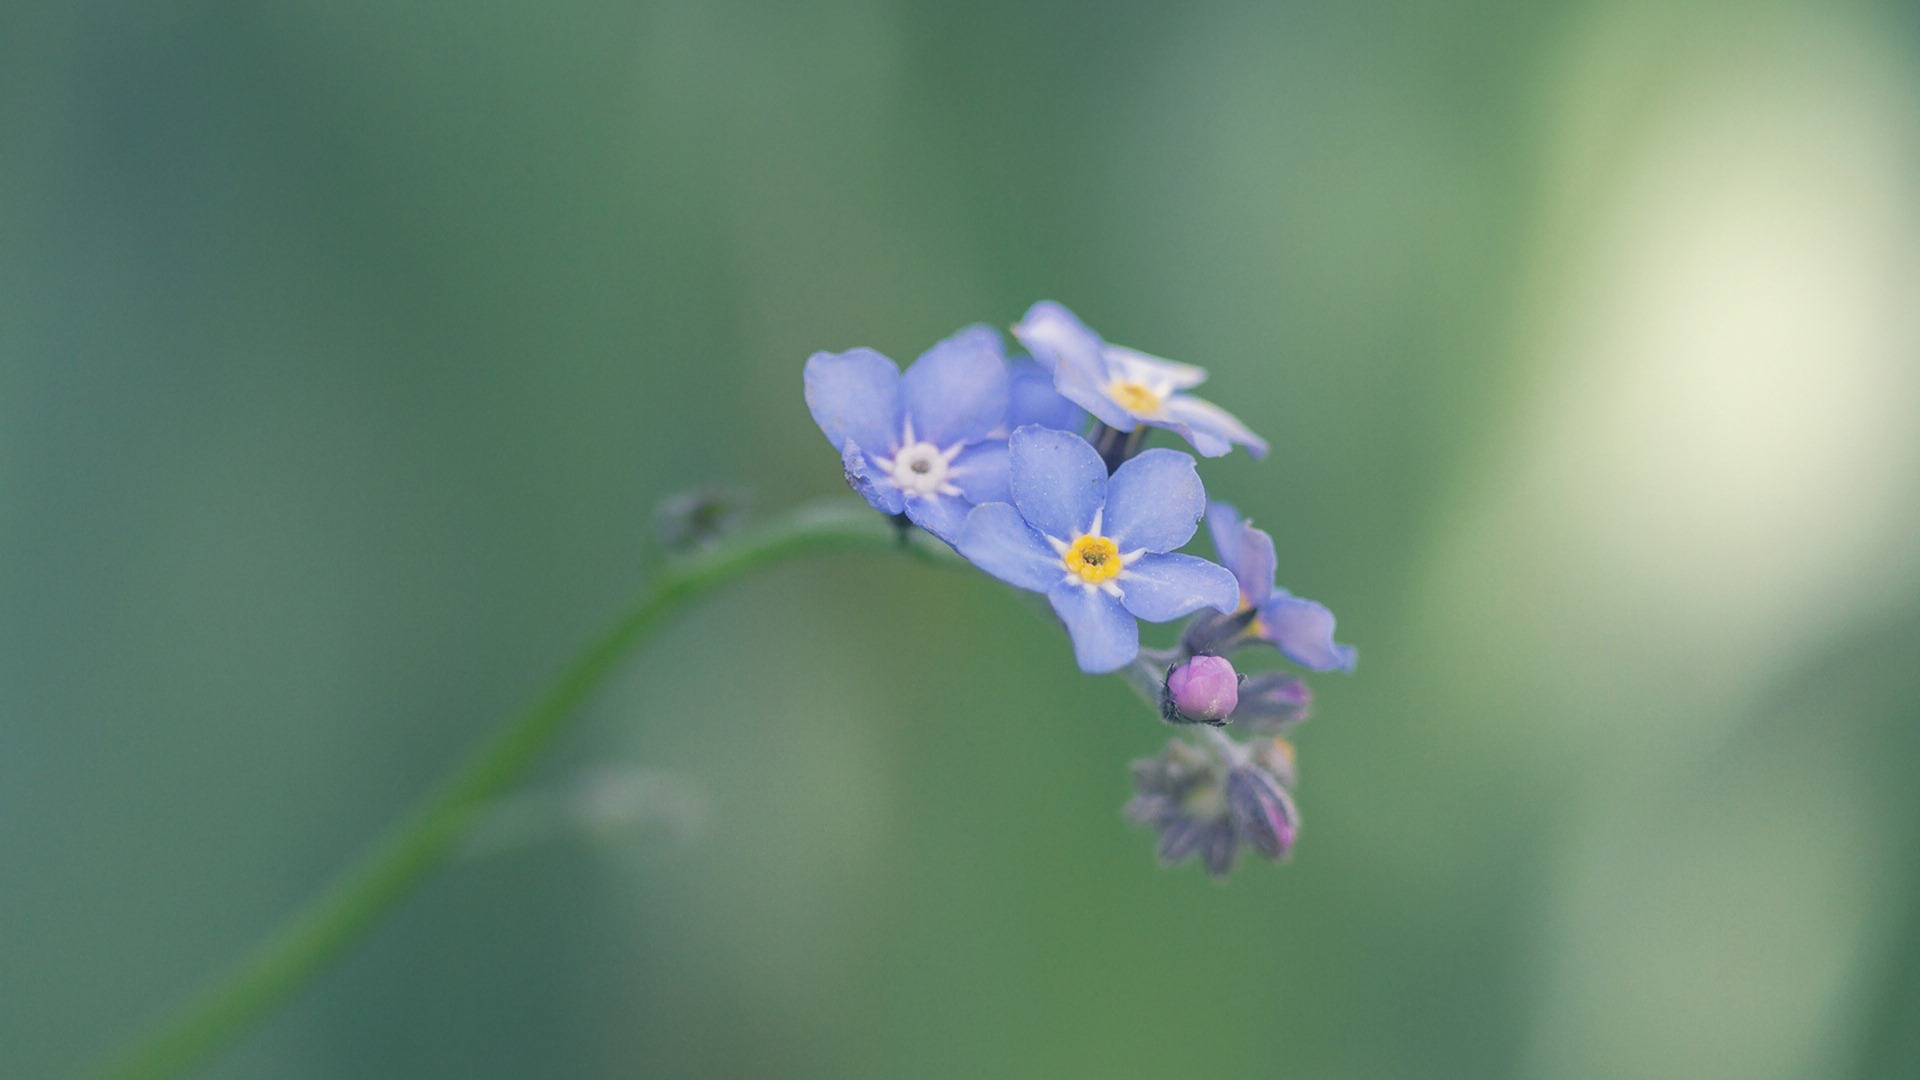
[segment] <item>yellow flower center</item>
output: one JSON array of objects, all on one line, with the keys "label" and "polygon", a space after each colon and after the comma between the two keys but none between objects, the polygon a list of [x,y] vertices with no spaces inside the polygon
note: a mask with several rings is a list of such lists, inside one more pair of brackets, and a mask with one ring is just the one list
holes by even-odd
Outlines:
[{"label": "yellow flower center", "polygon": [[1151,415],[1159,412],[1163,397],[1147,386],[1137,381],[1121,380],[1110,384],[1108,391],[1110,397],[1128,411],[1138,415]]},{"label": "yellow flower center", "polygon": [[1119,575],[1123,568],[1123,561],[1114,541],[1104,536],[1088,535],[1075,540],[1067,549],[1063,556],[1063,561],[1068,571],[1089,584],[1103,583]]}]

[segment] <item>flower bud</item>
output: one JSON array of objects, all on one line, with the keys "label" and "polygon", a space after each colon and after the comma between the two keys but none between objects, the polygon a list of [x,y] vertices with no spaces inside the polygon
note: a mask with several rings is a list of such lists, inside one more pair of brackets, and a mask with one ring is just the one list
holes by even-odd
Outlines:
[{"label": "flower bud", "polygon": [[1238,837],[1267,859],[1283,859],[1289,852],[1296,837],[1298,817],[1291,800],[1277,778],[1262,768],[1245,766],[1229,769],[1225,782],[1226,799],[1230,817]]},{"label": "flower bud", "polygon": [[1173,668],[1167,676],[1163,703],[1169,719],[1179,722],[1223,723],[1238,705],[1240,677],[1228,660],[1220,656],[1201,655]]},{"label": "flower bud", "polygon": [[1285,788],[1292,788],[1297,782],[1296,752],[1291,742],[1284,738],[1275,737],[1270,739],[1258,740],[1250,744],[1250,760],[1273,775]]},{"label": "flower bud", "polygon": [[750,493],[740,489],[707,487],[672,495],[660,503],[655,513],[656,530],[664,546],[674,554],[683,554],[708,546],[739,527],[745,519]]},{"label": "flower bud", "polygon": [[1204,609],[1189,622],[1182,632],[1180,646],[1183,651],[1192,655],[1228,653],[1249,640],[1249,626],[1257,616],[1257,610],[1248,609],[1228,614],[1221,614],[1211,609]]},{"label": "flower bud", "polygon": [[1271,733],[1284,731],[1306,718],[1311,711],[1312,697],[1309,688],[1299,680],[1282,672],[1268,672],[1249,677],[1240,689],[1239,704],[1230,719],[1237,729],[1250,733]]},{"label": "flower bud", "polygon": [[1292,770],[1289,747],[1275,740],[1243,746],[1213,728],[1200,728],[1198,743],[1176,738],[1158,756],[1133,763],[1136,793],[1124,811],[1130,820],[1159,832],[1158,854],[1168,865],[1196,856],[1210,877],[1223,878],[1233,869],[1244,849],[1276,862],[1287,858],[1299,834],[1299,817],[1285,783]]}]

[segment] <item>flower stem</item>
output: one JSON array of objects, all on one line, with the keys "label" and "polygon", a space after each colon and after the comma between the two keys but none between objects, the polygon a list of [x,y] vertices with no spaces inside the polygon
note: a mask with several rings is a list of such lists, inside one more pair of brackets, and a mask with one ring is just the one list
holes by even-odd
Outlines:
[{"label": "flower stem", "polygon": [[147,1080],[176,1075],[237,1037],[283,999],[319,973],[444,860],[484,806],[516,780],[575,715],[582,704],[655,629],[690,602],[722,586],[791,558],[834,551],[900,552],[932,563],[956,563],[957,557],[922,533],[903,539],[887,521],[863,505],[838,501],[803,507],[762,526],[731,536],[668,566],[629,611],[572,663],[545,693],[459,768],[362,858],[223,977],[98,1076],[102,1080]]}]

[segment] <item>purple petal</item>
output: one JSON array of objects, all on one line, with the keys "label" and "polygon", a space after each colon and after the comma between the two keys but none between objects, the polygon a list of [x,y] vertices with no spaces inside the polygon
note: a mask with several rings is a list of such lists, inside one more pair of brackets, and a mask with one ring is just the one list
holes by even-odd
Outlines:
[{"label": "purple petal", "polygon": [[1171,864],[1179,862],[1195,853],[1209,835],[1207,824],[1190,818],[1173,818],[1166,823],[1157,847],[1158,858],[1164,863]]},{"label": "purple petal", "polygon": [[1063,583],[1053,586],[1047,594],[1053,608],[1065,624],[1072,639],[1076,659],[1082,671],[1097,674],[1115,671],[1134,661],[1139,649],[1138,628],[1133,616],[1113,597],[1098,589]]},{"label": "purple petal", "polygon": [[1028,525],[1013,506],[1005,503],[988,503],[976,507],[968,514],[952,544],[960,554],[991,575],[1016,586],[1038,592],[1046,592],[1061,580],[1065,572],[1062,561],[1041,535]]},{"label": "purple petal", "polygon": [[897,514],[903,512],[905,500],[901,491],[883,478],[872,466],[866,454],[850,438],[842,450],[843,467],[846,483],[876,509],[888,514]]},{"label": "purple petal", "polygon": [[1291,800],[1277,781],[1262,770],[1249,767],[1241,767],[1230,770],[1226,782],[1226,798],[1235,828],[1257,852],[1269,859],[1281,859],[1293,844],[1296,832],[1296,815]]},{"label": "purple petal", "polygon": [[1239,844],[1237,835],[1228,819],[1215,820],[1209,827],[1201,853],[1201,860],[1208,874],[1215,879],[1223,878],[1231,872],[1239,857]]},{"label": "purple petal", "polygon": [[916,438],[944,449],[958,443],[982,440],[1005,420],[1008,400],[1008,378],[1001,339],[995,331],[984,325],[973,325],[940,342],[920,357],[903,376],[903,391],[907,414],[912,418]]},{"label": "purple petal", "polygon": [[1006,441],[995,439],[969,446],[957,456],[948,474],[951,481],[970,503],[1010,502],[1012,498],[1009,477],[1009,449]]},{"label": "purple petal", "polygon": [[1208,606],[1226,613],[1237,606],[1239,589],[1231,574],[1223,568],[1194,556],[1182,554],[1150,554],[1141,557],[1125,569],[1119,579],[1124,606],[1136,616],[1151,622],[1166,622]]},{"label": "purple petal", "polygon": [[1156,793],[1135,795],[1123,808],[1123,812],[1129,820],[1137,824],[1159,826],[1181,817],[1177,802],[1168,796]]},{"label": "purple petal", "polygon": [[1155,422],[1185,437],[1203,457],[1220,457],[1230,452],[1234,444],[1245,444],[1254,458],[1263,458],[1269,446],[1231,414],[1210,402],[1187,394],[1173,394],[1162,406],[1162,421]]},{"label": "purple petal", "polygon": [[1258,625],[1261,638],[1274,644],[1285,657],[1302,666],[1315,671],[1352,671],[1358,658],[1354,647],[1337,644],[1333,639],[1335,619],[1329,609],[1319,603],[1288,595],[1279,595],[1260,605]]},{"label": "purple petal", "polygon": [[1107,493],[1107,472],[1099,454],[1080,436],[1030,425],[1017,429],[1010,438],[1010,482],[1014,503],[1028,522],[1054,539],[1069,540],[1090,530],[1094,515],[1103,508]]},{"label": "purple petal", "polygon": [[1122,431],[1130,431],[1134,426],[1134,417],[1106,395],[1105,388],[1109,380],[1103,353],[1104,342],[1063,306],[1051,301],[1042,301],[1031,306],[1023,320],[1012,328],[1015,336],[1053,376],[1056,388],[1063,396],[1086,409],[1102,422]]},{"label": "purple petal", "polygon": [[1123,552],[1144,549],[1151,552],[1167,552],[1182,546],[1193,537],[1206,506],[1206,496],[1191,456],[1171,449],[1149,449],[1122,464],[1109,479],[1103,528]]},{"label": "purple petal", "polygon": [[1271,596],[1276,566],[1276,559],[1271,535],[1250,526],[1233,505],[1223,502],[1212,502],[1206,516],[1212,541],[1222,564],[1233,573],[1240,585],[1242,604],[1256,606]]},{"label": "purple petal", "polygon": [[1305,683],[1283,672],[1266,672],[1251,677],[1240,687],[1239,703],[1229,719],[1237,729],[1257,734],[1279,732],[1307,718],[1311,710],[1311,692]]},{"label": "purple petal", "polygon": [[833,446],[842,449],[849,440],[874,455],[886,455],[896,450],[904,417],[900,372],[893,362],[870,348],[857,348],[840,354],[816,353],[807,362],[804,375],[805,397],[812,415]]},{"label": "purple petal", "polygon": [[1056,390],[1053,376],[1037,362],[1026,360],[1013,363],[1009,372],[1009,402],[1006,424],[1007,430],[1028,424],[1033,424],[1057,430],[1080,432],[1086,428],[1087,413]]}]

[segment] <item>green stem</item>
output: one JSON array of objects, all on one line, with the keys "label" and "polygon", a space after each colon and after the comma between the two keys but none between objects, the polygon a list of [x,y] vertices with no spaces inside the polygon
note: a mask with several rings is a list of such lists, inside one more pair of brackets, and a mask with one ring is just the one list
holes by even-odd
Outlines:
[{"label": "green stem", "polygon": [[475,754],[365,856],[226,975],[99,1076],[103,1080],[146,1080],[175,1075],[229,1042],[338,956],[444,859],[487,802],[513,783],[553,740],[589,696],[662,623],[694,599],[773,564],[799,556],[832,551],[898,552],[936,563],[952,562],[951,553],[922,534],[903,538],[887,520],[860,504],[841,503],[802,508],[670,565],[635,605],[563,673],[546,693]]}]

